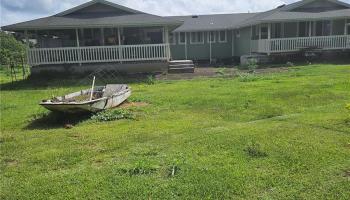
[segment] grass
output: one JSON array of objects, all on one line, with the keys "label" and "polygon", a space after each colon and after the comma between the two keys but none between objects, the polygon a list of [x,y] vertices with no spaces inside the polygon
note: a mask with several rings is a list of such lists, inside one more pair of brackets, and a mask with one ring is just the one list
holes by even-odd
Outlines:
[{"label": "grass", "polygon": [[[133,91],[132,100],[150,103],[144,107],[128,108],[128,112],[132,112],[135,118],[106,122],[98,122],[88,117],[57,116],[38,106],[38,102],[53,95],[60,95],[87,87],[89,85],[75,85],[76,80],[47,81],[38,83],[22,81],[13,85],[6,83],[4,73],[1,74],[2,83],[1,100],[0,172],[1,186],[0,199],[7,199],[270,199],[347,199],[350,195],[350,112],[345,107],[350,101],[350,65],[327,65],[292,67],[288,72],[260,75],[256,78],[200,78],[192,80],[176,81],[139,82],[130,84]],[[64,129],[65,122],[75,126],[70,129]]]}]

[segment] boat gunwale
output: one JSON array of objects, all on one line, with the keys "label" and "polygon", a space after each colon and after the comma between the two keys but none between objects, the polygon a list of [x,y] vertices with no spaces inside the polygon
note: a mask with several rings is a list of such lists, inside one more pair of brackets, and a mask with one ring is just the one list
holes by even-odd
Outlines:
[{"label": "boat gunwale", "polygon": [[97,99],[92,100],[90,101],[74,102],[42,102],[38,104],[43,106],[47,105],[87,105],[95,103],[100,101],[107,100],[110,98],[113,98],[117,96],[123,95],[128,92],[130,92],[130,89],[127,89],[120,92],[114,94],[108,97],[104,97]]}]

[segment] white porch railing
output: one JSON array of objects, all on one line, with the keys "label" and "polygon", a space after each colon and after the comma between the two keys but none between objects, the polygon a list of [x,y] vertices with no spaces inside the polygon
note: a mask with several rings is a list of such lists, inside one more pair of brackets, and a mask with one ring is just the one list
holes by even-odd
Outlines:
[{"label": "white porch railing", "polygon": [[28,49],[28,62],[31,66],[49,64],[66,64],[87,63],[110,62],[117,62],[140,61],[164,61],[169,60],[170,56],[170,49],[168,44],[154,44],[150,45],[131,45],[109,46],[80,47],[56,48],[38,48]]},{"label": "white porch railing", "polygon": [[338,36],[331,36],[309,37],[290,38],[274,39],[252,40],[251,49],[252,47],[252,52],[263,53],[275,53],[292,52],[301,50],[307,48],[318,48],[326,50],[345,49],[350,49],[350,35],[340,35]]}]

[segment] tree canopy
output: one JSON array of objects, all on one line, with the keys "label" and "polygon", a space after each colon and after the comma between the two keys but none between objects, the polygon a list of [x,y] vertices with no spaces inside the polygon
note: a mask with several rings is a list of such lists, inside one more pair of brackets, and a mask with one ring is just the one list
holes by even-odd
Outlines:
[{"label": "tree canopy", "polygon": [[25,52],[26,48],[25,44],[23,44],[23,42],[16,40],[16,39],[12,34],[1,31],[0,32],[0,64],[3,65],[9,65],[13,63],[20,63],[22,58],[25,56]]}]

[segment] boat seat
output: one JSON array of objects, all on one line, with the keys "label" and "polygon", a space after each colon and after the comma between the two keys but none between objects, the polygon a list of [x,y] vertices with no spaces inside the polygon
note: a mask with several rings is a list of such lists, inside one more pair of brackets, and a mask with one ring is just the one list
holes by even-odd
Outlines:
[{"label": "boat seat", "polygon": [[115,84],[109,84],[107,85],[106,86],[105,91],[103,95],[103,97],[109,97],[121,91],[128,89],[128,86],[127,85]]}]

